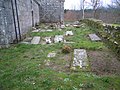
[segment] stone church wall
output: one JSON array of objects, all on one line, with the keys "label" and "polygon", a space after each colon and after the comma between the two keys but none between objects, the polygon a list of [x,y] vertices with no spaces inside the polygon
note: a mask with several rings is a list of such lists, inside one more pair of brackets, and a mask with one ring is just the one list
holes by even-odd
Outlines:
[{"label": "stone church wall", "polygon": [[0,46],[3,45],[8,45],[8,44],[17,42],[21,40],[30,29],[32,27],[36,25],[37,23],[42,22],[59,22],[63,21],[64,9],[64,0],[0,0]]}]

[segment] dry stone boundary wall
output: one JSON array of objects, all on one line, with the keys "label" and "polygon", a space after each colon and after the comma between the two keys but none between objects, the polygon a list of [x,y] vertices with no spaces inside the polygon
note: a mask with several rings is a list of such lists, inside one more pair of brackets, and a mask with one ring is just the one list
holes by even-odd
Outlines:
[{"label": "dry stone boundary wall", "polygon": [[112,50],[118,54],[119,57],[120,53],[120,25],[105,24],[103,21],[94,19],[85,19],[81,21],[87,24],[87,25],[95,29],[96,29],[96,32],[105,40],[105,44],[106,42],[107,44]]}]

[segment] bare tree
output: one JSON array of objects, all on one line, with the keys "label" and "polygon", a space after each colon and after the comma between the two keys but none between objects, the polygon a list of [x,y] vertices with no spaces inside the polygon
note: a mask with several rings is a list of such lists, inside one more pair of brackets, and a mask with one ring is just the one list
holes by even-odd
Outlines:
[{"label": "bare tree", "polygon": [[[85,17],[84,13],[85,7],[85,0],[80,0],[80,8],[82,11],[82,19],[86,18]],[[81,13],[81,12],[80,11],[80,13]]]},{"label": "bare tree", "polygon": [[120,0],[115,0],[115,2],[116,6],[120,7]]},{"label": "bare tree", "polygon": [[110,6],[108,7],[112,9],[119,8],[120,8],[120,0],[111,0],[112,3],[107,6]]},{"label": "bare tree", "polygon": [[93,17],[96,18],[96,13],[98,9],[101,5],[101,0],[90,0],[90,2],[85,2],[87,3],[92,7],[93,11]]}]

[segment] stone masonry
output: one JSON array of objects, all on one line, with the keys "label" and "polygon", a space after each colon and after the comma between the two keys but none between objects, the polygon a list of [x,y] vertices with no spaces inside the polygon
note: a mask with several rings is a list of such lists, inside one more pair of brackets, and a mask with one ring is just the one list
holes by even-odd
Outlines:
[{"label": "stone masonry", "polygon": [[42,0],[41,5],[40,11],[43,13],[39,13],[42,15],[40,15],[41,19],[41,22],[59,22],[63,21],[64,17],[64,0]]},{"label": "stone masonry", "polygon": [[37,23],[42,22],[59,22],[63,21],[64,13],[64,0],[0,0],[0,46],[3,45],[7,45],[11,43],[14,43],[20,41],[23,37],[28,31],[31,27],[36,25]]}]

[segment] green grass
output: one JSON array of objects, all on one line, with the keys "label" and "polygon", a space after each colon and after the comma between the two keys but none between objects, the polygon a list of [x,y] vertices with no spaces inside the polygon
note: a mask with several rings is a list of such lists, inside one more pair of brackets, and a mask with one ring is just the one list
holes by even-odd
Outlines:
[{"label": "green grass", "polygon": [[[68,62],[60,58],[66,54],[61,53],[61,50],[64,45],[63,43],[58,44],[48,45],[26,45],[22,44],[14,45],[7,49],[0,49],[0,89],[7,90],[80,90],[80,88],[83,88],[83,90],[88,90],[86,89],[93,90],[109,90],[113,89],[118,90],[120,89],[120,77],[118,76],[97,76],[90,72],[81,72],[83,71],[77,72],[72,72],[74,71],[68,72],[63,72],[59,70],[56,69],[58,69],[57,67],[54,71],[53,66],[49,67],[48,68],[45,64],[45,60],[50,60],[52,63],[62,67],[59,69],[63,69],[64,65]],[[43,36],[41,37],[49,36],[53,36],[57,34],[64,34],[66,30],[71,30],[74,32],[74,36],[68,37],[66,37],[66,40],[72,41],[76,43],[72,44],[68,44],[74,48],[84,48],[88,50],[103,50],[105,47],[103,43],[101,42],[91,42],[87,36],[89,33],[93,33],[95,31],[87,27],[85,28],[67,28],[60,32],[61,31],[48,32],[42,33],[31,33],[31,36]],[[47,54],[53,51],[57,52],[57,56],[54,58],[50,58],[52,59],[47,58]]]},{"label": "green grass", "polygon": [[120,26],[120,24],[109,24],[115,26]]}]

